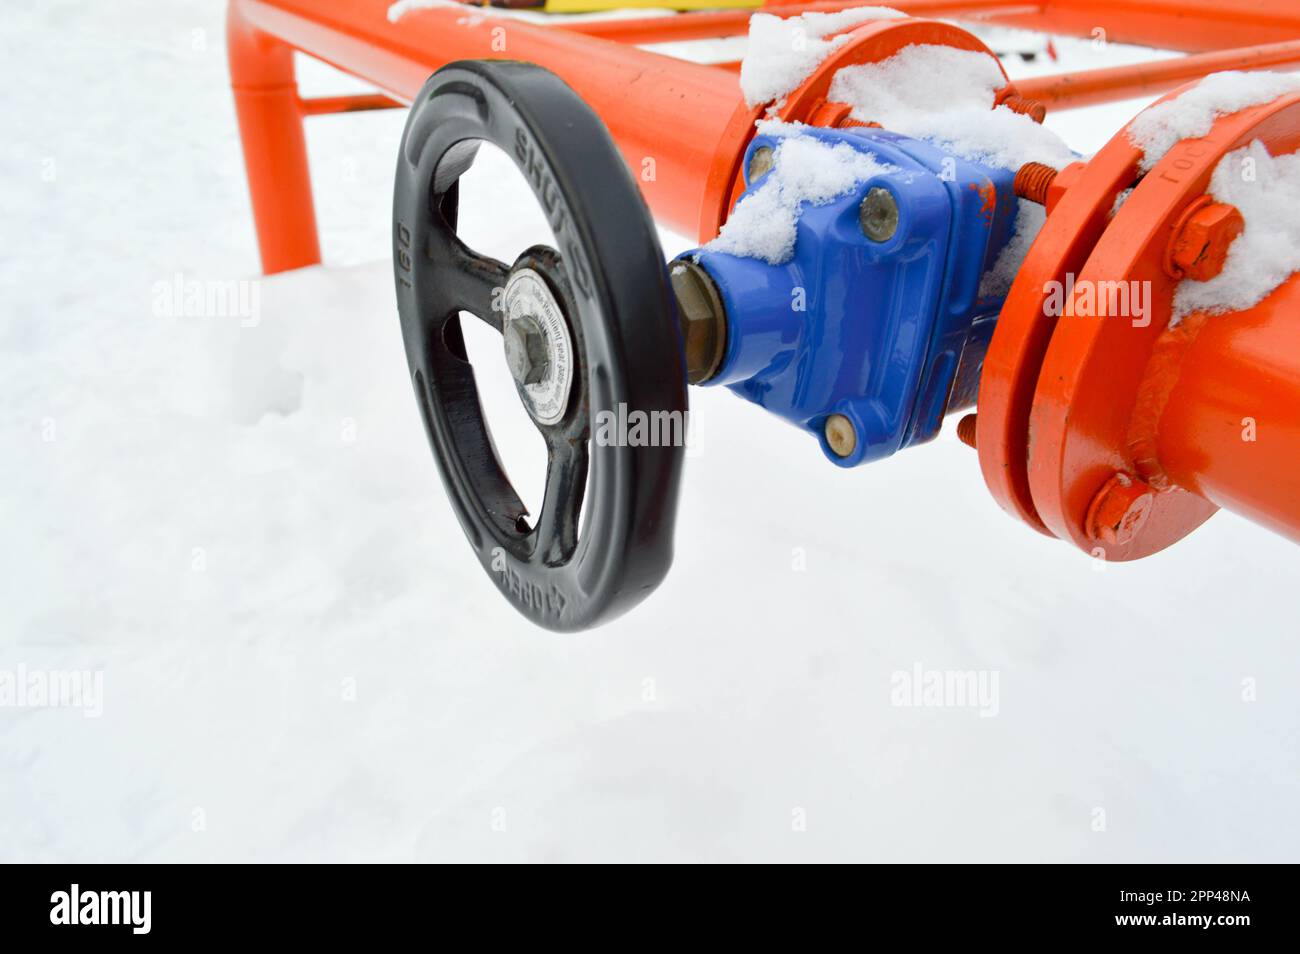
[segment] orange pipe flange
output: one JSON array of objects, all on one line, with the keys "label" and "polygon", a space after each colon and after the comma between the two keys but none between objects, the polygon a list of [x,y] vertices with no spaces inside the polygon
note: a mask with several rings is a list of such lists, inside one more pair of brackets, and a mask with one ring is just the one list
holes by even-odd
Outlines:
[{"label": "orange pipe flange", "polygon": [[[1157,552],[1184,537],[1213,513],[1217,505],[1170,473],[1163,459],[1175,438],[1160,437],[1161,423],[1181,379],[1183,342],[1196,349],[1198,336],[1217,319],[1234,326],[1234,316],[1220,316],[1202,324],[1168,329],[1176,280],[1165,269],[1166,251],[1189,206],[1199,202],[1221,157],[1257,139],[1277,155],[1300,149],[1300,93],[1218,119],[1207,137],[1177,143],[1136,186],[1092,251],[1076,282],[1079,289],[1123,288],[1146,297],[1147,313],[1077,315],[1057,321],[1039,371],[1028,428],[1028,480],[1033,503],[1044,524],[1056,535],[1109,560],[1131,560]],[[1155,491],[1139,525],[1118,539],[1101,538],[1088,516],[1117,474],[1146,483]],[[1291,355],[1300,354],[1300,328],[1292,321],[1271,331],[1274,337],[1290,341]],[[1180,445],[1173,448],[1183,473],[1198,473],[1210,481],[1218,471],[1212,463],[1192,472]],[[1272,497],[1258,486],[1274,480],[1273,474],[1256,473],[1247,484],[1261,499]],[[1278,451],[1279,458],[1291,455],[1293,471],[1300,447],[1291,443]],[[1152,458],[1149,428],[1154,420],[1158,453]],[[1218,332],[1198,350],[1212,351],[1223,334]],[[1299,395],[1286,386],[1269,391],[1272,401],[1280,394]]]},{"label": "orange pipe flange", "polygon": [[1138,153],[1121,131],[1087,163],[1074,163],[1056,177],[1052,185],[1068,176],[1071,187],[1058,198],[1020,268],[1005,301],[984,360],[978,395],[977,446],[981,468],[987,487],[1002,508],[1040,532],[1049,533],[1039,516],[1030,491],[1027,469],[1030,413],[1039,371],[1059,319],[1047,305],[1051,288],[1065,286],[1068,277],[1081,271],[1098,239],[1109,225],[1117,196],[1137,180]]},{"label": "orange pipe flange", "polygon": [[[807,122],[828,100],[830,88],[836,74],[845,67],[880,62],[894,55],[909,45],[941,45],[985,54],[994,60],[1006,79],[1006,74],[995,54],[977,37],[956,25],[934,20],[908,18],[870,21],[846,32],[850,38],[815,69],[800,86],[788,94],[777,112],[779,118],[788,122]],[[999,100],[1016,95],[1018,89],[1007,80],[1007,85],[999,93]],[[754,112],[755,119],[762,115],[762,108]]]},{"label": "orange pipe flange", "polygon": [[[835,75],[844,67],[881,62],[910,45],[942,45],[985,54],[992,58],[1006,76],[995,54],[978,38],[957,26],[945,22],[911,18],[870,21],[844,31],[849,38],[825,60],[795,89],[788,93],[773,113],[765,104],[737,115],[735,126],[745,125],[752,132],[755,123],[769,115],[786,122],[826,126],[875,125],[848,119],[848,105],[829,101],[829,91]],[[746,186],[738,166],[742,157],[738,154],[729,188],[724,195],[715,197],[716,223],[708,235],[711,239]],[[1009,81],[1000,96],[1015,95],[1016,89]]]}]

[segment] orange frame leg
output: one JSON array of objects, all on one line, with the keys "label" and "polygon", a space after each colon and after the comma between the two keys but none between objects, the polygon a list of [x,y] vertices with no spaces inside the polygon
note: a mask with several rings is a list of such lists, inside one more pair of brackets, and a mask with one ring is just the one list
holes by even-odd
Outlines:
[{"label": "orange frame leg", "polygon": [[321,259],[301,107],[294,70],[293,47],[248,25],[231,5],[227,22],[229,67],[263,272],[269,274],[319,263]]}]

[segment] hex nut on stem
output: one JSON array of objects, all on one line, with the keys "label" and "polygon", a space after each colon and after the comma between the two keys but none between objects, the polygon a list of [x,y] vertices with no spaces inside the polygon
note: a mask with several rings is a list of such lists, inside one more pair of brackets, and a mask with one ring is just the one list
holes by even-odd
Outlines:
[{"label": "hex nut on stem", "polygon": [[705,269],[691,261],[683,259],[672,262],[670,269],[670,279],[677,303],[682,332],[688,383],[699,384],[714,376],[721,366],[726,346],[726,312],[718,289]]},{"label": "hex nut on stem", "polygon": [[504,331],[504,347],[508,366],[514,378],[521,385],[534,384],[544,380],[549,365],[547,344],[545,334],[536,320],[530,316],[521,316],[507,322]]}]

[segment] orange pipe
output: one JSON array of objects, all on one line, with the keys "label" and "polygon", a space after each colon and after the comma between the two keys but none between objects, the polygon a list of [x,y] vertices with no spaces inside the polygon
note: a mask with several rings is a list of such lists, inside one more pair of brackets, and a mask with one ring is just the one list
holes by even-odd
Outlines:
[{"label": "orange pipe", "polygon": [[[750,16],[760,12],[785,17],[811,12],[830,13],[873,4],[860,0],[819,0],[815,2],[793,4],[779,3],[756,9],[730,10],[682,13],[674,16],[644,17],[609,20],[581,21],[560,25],[563,30],[626,43],[644,44],[741,35],[747,33]],[[1022,4],[1001,0],[897,0],[880,4],[919,17],[956,17],[967,14],[976,19],[994,18],[1004,13],[1022,14],[1040,9],[1038,4]]]},{"label": "orange pipe", "polygon": [[1080,72],[1019,79],[1016,84],[1022,96],[1039,101],[1054,110],[1075,108],[1165,92],[1191,80],[1222,70],[1257,70],[1300,64],[1300,39],[1245,48],[1189,55],[1184,57]]},{"label": "orange pipe", "polygon": [[[754,130],[734,75],[711,66],[690,63],[616,43],[511,19],[479,17],[471,10],[439,7],[415,11],[395,23],[387,19],[388,0],[338,0],[325,9],[312,0],[231,0],[230,16],[243,32],[276,38],[369,82],[406,103],[415,96],[430,72],[459,59],[517,59],[538,63],[558,74],[602,117],[658,219],[685,234],[712,238],[726,202],[743,147]],[[263,243],[277,249],[293,239],[270,216],[257,215],[259,233],[277,232]],[[262,178],[264,163],[246,151],[251,181]],[[256,184],[252,186],[255,209],[274,205]],[[264,55],[280,56],[281,43],[261,46]],[[256,130],[244,141],[256,143],[268,130]],[[279,149],[281,144],[254,146],[254,153]],[[245,47],[240,54],[240,67],[252,52]],[[232,51],[232,75],[241,83]],[[295,249],[297,259],[306,257],[306,247]]]},{"label": "orange pipe", "polygon": [[[957,0],[897,0],[884,4],[917,16],[935,16],[982,21],[1064,35],[1196,52],[1249,46],[1300,37],[1300,6],[1292,0],[1044,0],[1034,3],[1017,3],[1006,0]],[[744,34],[752,10],[729,10],[664,17],[584,22],[568,25],[564,29],[626,42],[650,43]],[[818,2],[789,6],[775,5],[761,11],[786,16],[808,11],[829,12],[862,5],[862,0],[850,2]]]},{"label": "orange pipe", "polygon": [[1246,47],[1300,37],[1300,5],[1293,0],[1044,0],[1036,9],[1030,7],[997,15],[998,24],[1058,34],[1090,38],[1097,41],[1127,43],[1193,52]]},{"label": "orange pipe", "polygon": [[1300,276],[1294,276],[1259,305],[1244,312],[1206,317],[1180,364],[1179,375],[1160,418],[1157,445],[1160,463],[1176,483],[1218,505],[1300,542]]},{"label": "orange pipe", "polygon": [[405,107],[403,103],[382,94],[353,94],[328,97],[319,97],[300,100],[300,110],[304,116],[324,115]]}]

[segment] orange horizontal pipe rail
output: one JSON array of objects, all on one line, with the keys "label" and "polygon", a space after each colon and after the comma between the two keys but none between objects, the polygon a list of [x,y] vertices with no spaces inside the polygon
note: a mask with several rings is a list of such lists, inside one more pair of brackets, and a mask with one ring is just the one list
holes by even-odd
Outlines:
[{"label": "orange horizontal pipe rail", "polygon": [[[561,25],[563,30],[626,43],[644,44],[741,35],[747,32],[750,16],[760,12],[785,17],[811,12],[830,13],[873,4],[862,0],[821,0],[802,4],[778,3],[756,9],[730,10],[683,13],[674,16],[644,17],[609,20],[580,21]],[[919,17],[957,17],[964,14],[976,18],[985,19],[1001,15],[1019,15],[1039,9],[1037,4],[1018,4],[1004,0],[897,0],[879,4]]]},{"label": "orange horizontal pipe rail", "polygon": [[310,116],[385,109],[403,107],[404,103],[382,94],[356,94],[340,96],[311,98],[300,100],[300,108],[304,116]]},{"label": "orange horizontal pipe rail", "polygon": [[997,23],[1051,33],[1191,52],[1238,48],[1300,38],[1300,4],[1292,0],[1045,0],[1037,5],[999,14]]},{"label": "orange horizontal pipe rail", "polygon": [[1095,70],[1019,79],[1015,82],[1021,95],[1042,102],[1050,109],[1069,109],[1166,92],[1188,81],[1222,70],[1259,70],[1300,64],[1300,39],[1231,50],[1188,55],[1184,57]]},{"label": "orange horizontal pipe rail", "polygon": [[[1020,4],[1003,0],[957,0],[899,0],[884,4],[914,15],[979,20],[1051,33],[1194,52],[1245,47],[1300,37],[1300,4],[1290,0],[1049,0]],[[570,31],[633,43],[652,43],[743,34],[753,10],[729,10],[664,17],[582,22],[565,26]],[[861,0],[850,2],[819,2],[797,5],[774,5],[761,11],[786,16],[809,11],[830,12],[863,5]]]}]

